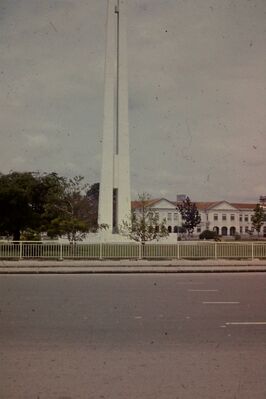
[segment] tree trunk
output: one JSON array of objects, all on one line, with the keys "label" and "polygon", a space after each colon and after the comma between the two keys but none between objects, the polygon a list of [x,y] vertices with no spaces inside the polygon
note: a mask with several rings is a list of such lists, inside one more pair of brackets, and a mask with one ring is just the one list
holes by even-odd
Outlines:
[{"label": "tree trunk", "polygon": [[21,237],[20,230],[18,229],[16,229],[13,234],[13,241],[20,241],[20,235]]}]

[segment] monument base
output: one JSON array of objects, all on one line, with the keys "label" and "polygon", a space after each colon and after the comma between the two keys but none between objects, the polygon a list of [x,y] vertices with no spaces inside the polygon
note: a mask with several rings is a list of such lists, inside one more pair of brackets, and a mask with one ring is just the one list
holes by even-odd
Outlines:
[{"label": "monument base", "polygon": [[128,237],[119,234],[115,234],[109,231],[99,231],[101,232],[87,234],[86,238],[81,242],[86,243],[97,243],[101,242],[108,243],[128,243],[133,241]]}]

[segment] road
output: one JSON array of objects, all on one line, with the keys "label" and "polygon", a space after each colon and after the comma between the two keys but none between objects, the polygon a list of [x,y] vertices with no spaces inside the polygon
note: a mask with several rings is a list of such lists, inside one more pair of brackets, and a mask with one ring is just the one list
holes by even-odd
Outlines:
[{"label": "road", "polygon": [[109,399],[266,399],[266,273],[240,273],[232,274],[215,274],[69,275],[0,275],[0,399]]}]

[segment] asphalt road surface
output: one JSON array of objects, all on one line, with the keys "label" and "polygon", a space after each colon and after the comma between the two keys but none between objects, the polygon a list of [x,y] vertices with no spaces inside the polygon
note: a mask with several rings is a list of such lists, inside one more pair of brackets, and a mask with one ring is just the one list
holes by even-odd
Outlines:
[{"label": "asphalt road surface", "polygon": [[0,275],[0,399],[205,399],[266,399],[266,274],[261,273],[237,274],[83,275]]}]

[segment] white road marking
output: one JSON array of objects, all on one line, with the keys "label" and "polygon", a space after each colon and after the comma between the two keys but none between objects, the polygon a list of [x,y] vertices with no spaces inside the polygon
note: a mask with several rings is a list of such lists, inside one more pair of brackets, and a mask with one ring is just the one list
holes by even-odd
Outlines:
[{"label": "white road marking", "polygon": [[189,292],[218,292],[218,289],[188,289]]},{"label": "white road marking", "polygon": [[183,281],[177,281],[174,283],[183,284],[191,284],[200,285],[205,283],[203,282],[194,282],[182,280]]},{"label": "white road marking", "polygon": [[227,322],[224,324],[229,325],[266,325],[266,321],[257,321],[253,322]]},{"label": "white road marking", "polygon": [[227,304],[225,305],[229,304],[230,305],[234,304],[238,304],[241,302],[223,302],[219,301],[218,303],[218,301],[214,302],[209,302],[205,301],[201,303],[206,304]]},{"label": "white road marking", "polygon": [[133,318],[138,319],[142,319],[142,316],[136,316]]}]

